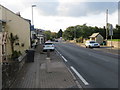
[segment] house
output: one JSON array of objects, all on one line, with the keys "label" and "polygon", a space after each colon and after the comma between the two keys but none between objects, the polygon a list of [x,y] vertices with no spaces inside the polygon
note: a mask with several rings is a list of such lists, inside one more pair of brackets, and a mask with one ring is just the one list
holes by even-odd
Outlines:
[{"label": "house", "polygon": [[90,36],[90,40],[93,40],[100,44],[103,43],[103,36],[98,33],[94,33]]},{"label": "house", "polygon": [[[1,55],[0,56],[4,56],[3,55],[7,57],[8,56],[12,54],[12,49],[13,47],[15,51],[20,51],[18,52],[24,53],[25,51],[26,50],[30,48],[30,21],[25,19],[20,16],[20,14],[16,14],[8,9],[1,5],[0,6],[0,34],[1,38],[2,42],[1,40],[2,45],[0,45],[0,48],[2,48],[2,50],[0,50],[1,51],[0,54],[3,54]],[[15,39],[13,44],[12,38],[16,39],[16,41]],[[2,52],[4,53],[1,53]]]},{"label": "house", "polygon": [[45,42],[45,36],[44,31],[46,30],[40,29],[36,29],[35,32],[36,30],[36,34],[38,41],[39,39],[39,44],[44,44]]}]

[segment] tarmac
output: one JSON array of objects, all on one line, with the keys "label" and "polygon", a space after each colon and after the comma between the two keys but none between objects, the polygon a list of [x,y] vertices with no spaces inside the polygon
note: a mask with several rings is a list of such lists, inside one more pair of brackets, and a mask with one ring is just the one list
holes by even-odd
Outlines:
[{"label": "tarmac", "polygon": [[[108,46],[104,45],[101,45],[100,48],[93,48],[91,49],[97,50],[108,53],[120,56],[120,47],[118,48]],[[73,43],[77,45],[85,48],[85,45],[82,43]]]},{"label": "tarmac", "polygon": [[77,80],[69,69],[65,64],[60,56],[56,51],[50,52],[50,57],[47,57],[47,52],[43,52],[40,50],[42,50],[40,46],[39,45],[36,49],[34,58],[34,62],[30,62],[25,64],[19,73],[15,81],[11,87],[9,88],[82,88],[80,84],[79,84]]}]

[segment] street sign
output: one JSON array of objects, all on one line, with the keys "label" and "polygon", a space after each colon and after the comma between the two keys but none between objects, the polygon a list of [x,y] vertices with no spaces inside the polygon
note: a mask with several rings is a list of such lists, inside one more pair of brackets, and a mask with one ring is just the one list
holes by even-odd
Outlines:
[{"label": "street sign", "polygon": [[109,26],[109,35],[112,36],[113,36],[113,27],[111,23]]}]

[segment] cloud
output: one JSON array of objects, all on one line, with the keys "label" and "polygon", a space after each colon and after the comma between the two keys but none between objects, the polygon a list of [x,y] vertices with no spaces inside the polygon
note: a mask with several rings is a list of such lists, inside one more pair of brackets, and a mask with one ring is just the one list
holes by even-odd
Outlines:
[{"label": "cloud", "polygon": [[43,12],[42,14],[46,16],[53,16],[57,15],[58,11],[57,13],[57,8],[59,4],[58,2],[38,2],[40,3],[36,3],[38,9]]},{"label": "cloud", "polygon": [[59,14],[57,15],[64,16],[79,17],[83,16],[87,16],[89,14],[98,14],[106,11],[106,9],[109,9],[110,12],[108,13],[113,13],[118,9],[117,4],[119,3],[115,2],[73,2],[73,0],[70,1],[72,2],[61,2],[59,5],[58,10]]},{"label": "cloud", "polygon": [[[117,2],[114,2],[119,0],[104,0],[104,3],[103,1],[102,3],[103,0],[102,0],[98,2],[98,0],[28,0],[30,1],[26,0],[1,0],[2,3],[1,4],[13,11],[16,12],[20,11],[21,12],[27,8],[30,8],[32,4],[33,4],[37,5],[36,9],[40,10],[38,11],[43,13],[40,14],[47,16],[66,16],[77,17],[86,16],[88,14],[98,14],[102,12],[105,12],[106,9],[109,9],[110,12],[108,13],[113,13],[117,8],[118,10],[117,6]],[[106,2],[108,1],[115,1],[113,2]]]},{"label": "cloud", "polygon": [[[102,27],[106,25],[106,15],[105,13],[101,13],[98,15],[93,15],[93,14],[86,16],[79,17],[75,18],[77,17],[73,17],[61,16],[63,17],[59,16],[40,16],[39,11],[37,15],[36,14],[34,19],[35,27],[40,28],[47,30],[52,30],[50,31],[58,32],[60,28],[61,29],[64,30],[68,27],[71,26],[80,25],[84,25],[82,24],[87,23],[88,26],[95,26]],[[109,23],[113,24],[114,28],[115,26],[118,22],[118,12],[116,11],[115,13],[111,14],[109,14]]]},{"label": "cloud", "polygon": [[[85,23],[87,23],[87,25],[102,27],[105,26],[106,18],[106,9],[109,9],[109,22],[115,26],[118,22],[117,4],[115,1],[117,0],[111,0],[115,2],[104,2],[104,3],[100,1],[98,2],[95,0],[97,2],[88,2],[88,0],[83,1],[85,0],[79,1],[81,0],[53,0],[33,0],[1,0],[1,4],[3,5],[14,12],[16,12],[20,11],[22,16],[23,17],[31,20],[31,5],[34,4],[38,6],[34,8],[34,23],[36,28],[40,28],[57,32],[60,28],[64,30],[68,27],[70,26],[81,25]],[[89,0],[92,1],[94,1],[93,0]]]}]

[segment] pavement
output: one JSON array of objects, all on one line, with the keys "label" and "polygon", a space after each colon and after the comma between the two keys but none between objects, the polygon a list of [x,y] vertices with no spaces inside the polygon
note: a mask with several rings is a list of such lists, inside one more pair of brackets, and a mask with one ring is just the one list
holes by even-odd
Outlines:
[{"label": "pavement", "polygon": [[45,52],[40,52],[41,48],[38,46],[36,49],[35,53],[34,62],[30,62],[25,64],[22,69],[19,73],[15,81],[11,87],[9,88],[82,88],[81,86],[77,81],[77,80],[69,69],[65,64],[59,54],[55,51],[50,53],[50,57],[51,58],[47,57],[47,53]]}]

